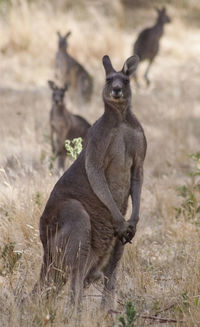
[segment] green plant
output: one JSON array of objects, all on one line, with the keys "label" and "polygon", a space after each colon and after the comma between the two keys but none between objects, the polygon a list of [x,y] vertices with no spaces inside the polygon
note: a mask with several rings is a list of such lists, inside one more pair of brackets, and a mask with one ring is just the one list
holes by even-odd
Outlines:
[{"label": "green plant", "polygon": [[125,311],[124,315],[119,318],[120,326],[125,327],[135,327],[135,325],[134,323],[137,318],[137,313],[133,304],[131,301],[127,301],[125,305]]},{"label": "green plant", "polygon": [[189,173],[190,179],[190,180],[187,185],[184,185],[177,188],[178,194],[184,199],[180,207],[176,208],[175,208],[177,213],[176,216],[178,219],[181,215],[182,216],[186,219],[187,219],[191,220],[197,224],[200,224],[200,152],[195,153],[188,156],[193,160],[194,165],[194,169],[193,171]]},{"label": "green plant", "polygon": [[82,138],[80,137],[78,138],[74,138],[72,141],[68,140],[65,141],[65,147],[68,155],[72,157],[72,159],[76,159],[82,150]]},{"label": "green plant", "polygon": [[196,166],[196,167],[195,171],[190,173],[191,176],[200,176],[200,152],[197,152],[188,156],[191,157],[193,160]]},{"label": "green plant", "polygon": [[56,156],[55,155],[51,155],[49,158],[49,170],[52,171],[54,166],[54,163],[56,159]]},{"label": "green plant", "polygon": [[41,192],[37,191],[35,195],[35,202],[39,208],[40,206],[41,208],[42,200],[42,196]]},{"label": "green plant", "polygon": [[189,303],[189,300],[188,293],[189,292],[185,291],[181,294],[182,298],[182,302],[185,307],[188,307]]}]

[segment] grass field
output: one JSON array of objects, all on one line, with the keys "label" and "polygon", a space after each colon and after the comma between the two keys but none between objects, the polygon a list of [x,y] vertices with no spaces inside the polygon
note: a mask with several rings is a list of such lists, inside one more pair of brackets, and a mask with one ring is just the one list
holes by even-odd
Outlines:
[{"label": "grass field", "polygon": [[[12,1],[0,3],[0,145],[1,151],[0,160],[0,314],[2,327],[60,326],[73,326],[74,322],[67,307],[67,286],[59,295],[55,302],[43,303],[32,303],[28,299],[22,308],[19,304],[22,298],[30,292],[39,275],[42,258],[42,251],[38,229],[39,219],[50,192],[58,177],[50,169],[52,160],[49,133],[49,114],[51,103],[51,94],[46,81],[54,77],[54,60],[57,43],[56,31],[72,31],[69,47],[69,52],[85,66],[94,78],[94,94],[90,104],[82,108],[76,108],[65,98],[70,111],[84,115],[92,124],[103,112],[103,105],[101,96],[104,79],[104,71],[101,61],[103,54],[109,54],[115,67],[120,70],[124,62],[132,53],[132,46],[138,32],[144,27],[149,26],[154,22],[156,14],[153,8],[154,4],[161,5],[164,1],[153,1],[146,9],[144,5],[129,7],[118,1],[78,1],[73,5],[72,1],[55,1]],[[115,311],[103,315],[99,310],[100,297],[102,284],[93,285],[85,294],[82,327],[103,326],[107,327],[119,326],[119,316],[124,314],[126,300],[132,301],[138,316],[133,326],[200,326],[200,191],[198,177],[189,177],[189,172],[198,170],[196,163],[187,155],[200,151],[200,94],[199,89],[200,67],[200,25],[199,21],[200,9],[198,1],[169,1],[168,10],[173,22],[166,27],[159,54],[150,72],[151,84],[147,89],[142,79],[145,63],[139,69],[139,78],[142,86],[138,91],[132,82],[133,98],[133,110],[143,125],[147,137],[148,147],[144,170],[145,175],[142,196],[140,219],[137,232],[132,245],[127,245],[119,270],[115,300]]]}]

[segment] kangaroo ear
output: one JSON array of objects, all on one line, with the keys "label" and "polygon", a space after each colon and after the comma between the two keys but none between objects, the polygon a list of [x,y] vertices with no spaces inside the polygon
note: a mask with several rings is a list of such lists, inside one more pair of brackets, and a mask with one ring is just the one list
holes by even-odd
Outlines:
[{"label": "kangaroo ear", "polygon": [[104,57],[102,59],[103,64],[106,74],[107,75],[111,73],[111,72],[115,72],[114,68],[113,67],[110,59],[108,55],[104,55]]},{"label": "kangaroo ear", "polygon": [[159,15],[161,11],[158,7],[154,7],[154,8]]},{"label": "kangaroo ear", "polygon": [[67,38],[71,35],[71,31],[68,31],[65,36],[65,38]]},{"label": "kangaroo ear", "polygon": [[53,90],[55,90],[57,88],[54,82],[50,80],[48,80],[49,87]]},{"label": "kangaroo ear", "polygon": [[62,38],[60,31],[57,31],[57,34],[60,40],[61,36]]},{"label": "kangaroo ear", "polygon": [[134,55],[130,57],[126,60],[122,69],[122,73],[124,73],[126,75],[130,76],[136,71],[139,61],[139,57],[136,55]]}]

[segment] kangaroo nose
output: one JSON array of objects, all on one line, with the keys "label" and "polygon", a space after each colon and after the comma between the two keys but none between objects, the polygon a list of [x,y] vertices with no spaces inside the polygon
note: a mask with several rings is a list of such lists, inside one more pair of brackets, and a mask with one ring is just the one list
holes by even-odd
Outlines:
[{"label": "kangaroo nose", "polygon": [[55,96],[54,99],[55,102],[57,103],[61,102],[61,97],[59,96]]},{"label": "kangaroo nose", "polygon": [[120,86],[115,86],[114,88],[113,86],[112,92],[112,96],[115,98],[120,98],[122,95],[122,90]]}]

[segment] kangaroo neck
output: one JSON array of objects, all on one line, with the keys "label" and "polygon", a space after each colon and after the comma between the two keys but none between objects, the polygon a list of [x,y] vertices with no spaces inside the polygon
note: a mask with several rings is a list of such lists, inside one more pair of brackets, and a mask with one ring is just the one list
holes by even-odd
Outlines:
[{"label": "kangaroo neck", "polygon": [[67,53],[67,51],[66,47],[59,47],[59,52],[63,54],[64,55],[68,54]]},{"label": "kangaroo neck", "polygon": [[65,110],[66,112],[66,109],[64,105],[65,104],[54,104],[54,109],[56,112],[62,114]]},{"label": "kangaroo neck", "polygon": [[130,110],[130,101],[122,102],[115,102],[109,101],[109,102],[104,100],[104,105],[105,111],[104,109],[104,114],[107,120],[111,121],[115,124],[121,122],[126,121],[127,119],[128,114]]},{"label": "kangaroo neck", "polygon": [[159,38],[160,37],[161,37],[164,31],[164,23],[158,19],[155,25],[154,26],[154,30]]}]

